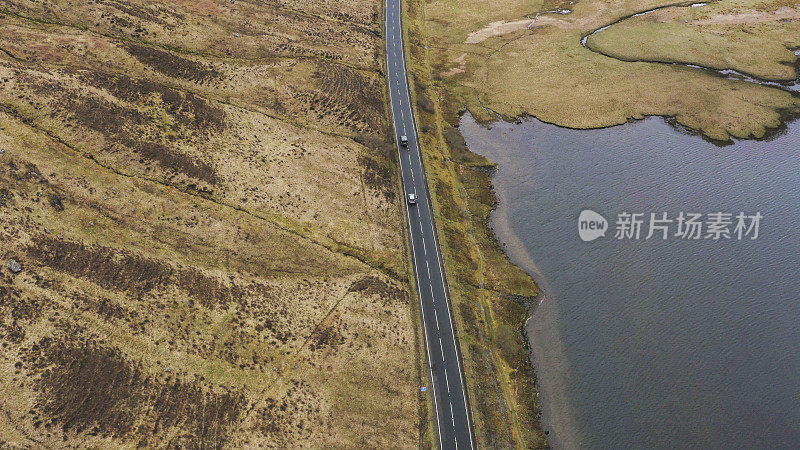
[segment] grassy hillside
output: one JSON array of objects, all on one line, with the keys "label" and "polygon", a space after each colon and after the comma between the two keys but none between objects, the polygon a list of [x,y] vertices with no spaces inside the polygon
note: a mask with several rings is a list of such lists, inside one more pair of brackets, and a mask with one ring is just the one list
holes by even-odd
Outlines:
[{"label": "grassy hillside", "polygon": [[[379,31],[381,3],[376,0],[337,2],[286,1],[279,4],[245,1],[124,0],[50,1],[0,1],[0,330],[0,441],[13,446],[214,446],[417,446],[424,405],[420,403],[415,305],[408,297],[396,173],[387,142]],[[15,273],[5,266],[14,259],[23,269]]]}]

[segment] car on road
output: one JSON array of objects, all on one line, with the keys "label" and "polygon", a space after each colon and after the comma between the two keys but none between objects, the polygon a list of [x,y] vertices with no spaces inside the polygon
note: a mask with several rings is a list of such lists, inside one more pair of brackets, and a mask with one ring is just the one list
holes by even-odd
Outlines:
[{"label": "car on road", "polygon": [[416,204],[417,199],[416,194],[412,193],[409,193],[407,196],[407,200],[409,204],[414,205],[412,204]]},{"label": "car on road", "polygon": [[408,145],[408,138],[406,135],[402,135],[401,137],[400,135],[400,145],[403,147],[407,147]]}]

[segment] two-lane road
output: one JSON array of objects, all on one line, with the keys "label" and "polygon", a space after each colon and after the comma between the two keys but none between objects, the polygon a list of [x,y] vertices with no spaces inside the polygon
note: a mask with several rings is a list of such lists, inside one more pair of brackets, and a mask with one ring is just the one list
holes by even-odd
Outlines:
[{"label": "two-lane road", "polygon": [[402,183],[406,194],[413,193],[417,195],[417,204],[407,204],[408,220],[413,259],[425,335],[426,347],[430,371],[440,447],[448,449],[470,449],[474,447],[465,386],[445,282],[441,257],[434,226],[433,212],[430,204],[426,180],[421,158],[408,87],[403,40],[401,0],[386,0],[386,46],[388,77],[394,128],[398,143],[400,136],[408,136],[408,147],[399,147]]}]

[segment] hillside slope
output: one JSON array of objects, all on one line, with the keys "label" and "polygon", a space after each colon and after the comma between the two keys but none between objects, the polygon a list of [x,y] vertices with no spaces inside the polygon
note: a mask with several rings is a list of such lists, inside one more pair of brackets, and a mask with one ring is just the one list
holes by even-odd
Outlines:
[{"label": "hillside slope", "polygon": [[55,447],[184,446],[232,447],[341,446],[417,446],[419,438],[418,350],[413,304],[407,292],[396,175],[386,135],[380,28],[381,3],[376,0],[348,0],[345,8],[332,2],[285,2],[149,0],[39,1],[0,1],[0,151],[0,441],[13,446]]}]

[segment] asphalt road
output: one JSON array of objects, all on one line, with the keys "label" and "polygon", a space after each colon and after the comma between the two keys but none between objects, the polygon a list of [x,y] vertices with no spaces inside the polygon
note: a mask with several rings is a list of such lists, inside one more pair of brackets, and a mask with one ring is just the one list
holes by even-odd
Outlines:
[{"label": "asphalt road", "polygon": [[459,354],[450,311],[450,305],[428,192],[409,95],[403,43],[401,0],[386,0],[386,47],[388,76],[394,127],[398,143],[404,134],[408,139],[408,147],[399,147],[402,183],[406,195],[414,192],[417,196],[416,204],[406,204],[415,273],[425,334],[426,347],[432,383],[428,391],[434,399],[440,448],[474,449],[471,421],[468,411],[466,393]]}]

